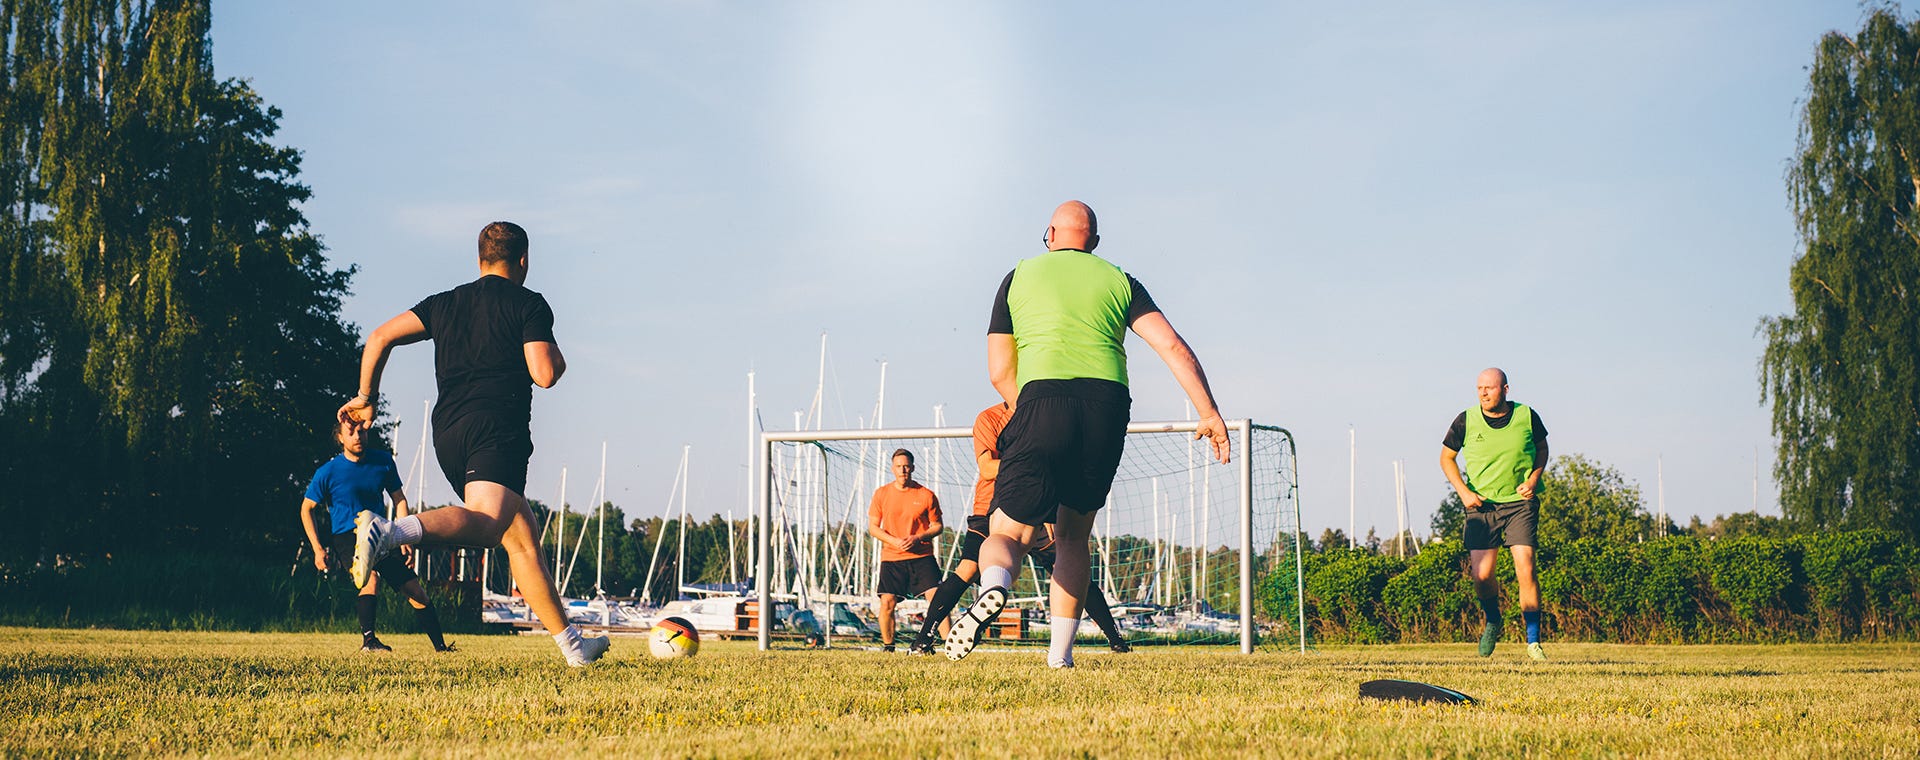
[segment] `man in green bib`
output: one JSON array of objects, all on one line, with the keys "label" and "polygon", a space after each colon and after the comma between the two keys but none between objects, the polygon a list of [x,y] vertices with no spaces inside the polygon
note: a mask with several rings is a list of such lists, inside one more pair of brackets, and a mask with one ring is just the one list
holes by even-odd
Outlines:
[{"label": "man in green bib", "polygon": [[1123,450],[1131,403],[1124,341],[1129,328],[1155,350],[1187,394],[1201,420],[1195,437],[1208,439],[1219,462],[1229,461],[1228,434],[1198,359],[1136,279],[1091,252],[1100,241],[1092,209],[1076,200],[1057,207],[1043,238],[1049,252],[1021,261],[1002,283],[991,312],[987,335],[989,379],[1013,411],[997,442],[1001,457],[991,504],[989,535],[978,550],[981,594],[952,626],[944,651],[951,660],[965,657],[1005,606],[1014,575],[1041,525],[1054,523],[1055,563],[1052,572],[1049,668],[1073,668],[1072,649],[1090,576],[1089,538],[1095,514],[1105,503]]},{"label": "man in green bib", "polygon": [[[1478,406],[1464,411],[1454,420],[1443,443],[1440,466],[1462,501],[1465,512],[1465,546],[1469,553],[1468,571],[1485,618],[1478,654],[1490,657],[1501,635],[1500,587],[1494,576],[1498,548],[1502,543],[1508,547],[1516,573],[1529,657],[1540,662],[1546,659],[1539,641],[1539,600],[1534,559],[1540,481],[1548,458],[1547,431],[1539,416],[1528,406],[1507,400],[1508,382],[1503,369],[1488,368],[1477,379]],[[1455,459],[1463,454],[1465,459],[1465,472]]]}]

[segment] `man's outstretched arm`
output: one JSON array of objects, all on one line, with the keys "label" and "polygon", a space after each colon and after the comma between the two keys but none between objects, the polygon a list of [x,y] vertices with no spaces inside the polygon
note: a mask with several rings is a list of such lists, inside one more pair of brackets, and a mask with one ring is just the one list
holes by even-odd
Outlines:
[{"label": "man's outstretched arm", "polygon": [[1189,397],[1200,420],[1195,438],[1209,438],[1217,458],[1223,463],[1230,462],[1230,441],[1203,369],[1196,355],[1161,312],[1155,311],[1136,317],[1131,326],[1133,331],[1152,347],[1169,368],[1177,381]]},{"label": "man's outstretched arm", "polygon": [[314,550],[315,564],[316,569],[322,572],[326,572],[328,568],[327,548],[319,537],[314,518],[313,512],[321,506],[312,499],[304,499],[300,508],[300,516],[303,528]]},{"label": "man's outstretched arm", "polygon": [[409,310],[392,318],[374,330],[368,337],[362,356],[358,395],[351,399],[338,410],[337,417],[342,423],[352,420],[361,428],[372,422],[374,410],[373,400],[377,397],[380,378],[393,347],[419,342],[429,337],[425,326],[414,312]]}]

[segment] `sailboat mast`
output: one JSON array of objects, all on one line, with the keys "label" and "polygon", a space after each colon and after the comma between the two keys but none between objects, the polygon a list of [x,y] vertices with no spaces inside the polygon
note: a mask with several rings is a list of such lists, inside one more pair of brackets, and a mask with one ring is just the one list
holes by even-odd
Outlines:
[{"label": "sailboat mast", "polygon": [[[747,534],[750,538],[747,548],[746,557],[749,579],[757,570],[757,554],[760,542],[755,528],[758,511],[755,497],[761,484],[767,479],[767,473],[753,471],[754,463],[758,461],[760,444],[757,433],[757,402],[754,371],[749,371],[747,375],[748,385],[747,424],[748,442],[748,466],[745,509]],[[766,579],[762,578],[758,581],[764,583]]]},{"label": "sailboat mast", "polygon": [[607,500],[605,490],[607,441],[603,441],[601,464],[601,471],[598,488],[599,495],[594,504],[599,516],[598,527],[598,546],[596,556],[596,568],[595,589],[596,595],[604,595],[604,554],[606,534],[605,515],[605,505]]},{"label": "sailboat mast", "polygon": [[[690,475],[687,479],[688,486],[681,489],[680,522],[680,529],[678,538],[677,583],[675,594],[676,599],[686,586],[685,570],[686,536],[688,528],[688,493],[690,489]],[[683,446],[683,474],[690,474],[689,460],[691,444]]]}]

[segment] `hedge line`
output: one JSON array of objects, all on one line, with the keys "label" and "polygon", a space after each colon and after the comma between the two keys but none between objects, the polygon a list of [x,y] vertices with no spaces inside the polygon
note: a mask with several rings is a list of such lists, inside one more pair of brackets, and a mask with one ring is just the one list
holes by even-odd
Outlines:
[{"label": "hedge line", "polygon": [[[357,629],[352,592],[344,579],[323,577],[309,564],[268,563],[241,556],[181,552],[161,555],[132,555],[67,567],[0,568],[0,625],[167,630],[321,631],[351,632]],[[450,633],[477,633],[485,630],[477,619],[478,599],[464,599],[429,583],[429,595],[440,610],[441,625]],[[412,612],[397,593],[382,589],[378,626],[383,632],[416,633]]]},{"label": "hedge line", "polygon": [[[1538,549],[1538,571],[1545,635],[1561,640],[1643,643],[1702,643],[1914,639],[1920,629],[1920,548],[1902,542],[1893,532],[1871,530],[1774,538],[1748,537],[1714,540],[1675,536],[1637,544],[1585,539]],[[1306,555],[1304,565],[1309,637],[1329,643],[1448,642],[1476,639],[1482,616],[1462,567],[1466,554],[1457,540],[1431,543],[1418,556],[1404,559],[1359,550],[1338,549]],[[1287,620],[1296,615],[1290,577],[1268,576],[1258,593],[1263,614]],[[1502,551],[1498,563],[1503,610],[1510,627],[1520,622],[1511,556]]]}]

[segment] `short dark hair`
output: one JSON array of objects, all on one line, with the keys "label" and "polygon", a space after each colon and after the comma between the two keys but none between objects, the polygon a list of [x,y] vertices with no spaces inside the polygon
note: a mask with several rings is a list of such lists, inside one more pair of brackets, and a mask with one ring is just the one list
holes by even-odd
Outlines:
[{"label": "short dark hair", "polygon": [[908,450],[904,448],[897,448],[889,458],[890,463],[893,458],[904,456],[907,458],[910,465],[914,463],[914,455]]},{"label": "short dark hair", "polygon": [[518,224],[504,221],[497,221],[489,224],[481,231],[478,241],[478,254],[481,262],[490,264],[507,263],[516,263],[528,254],[528,235]]}]

